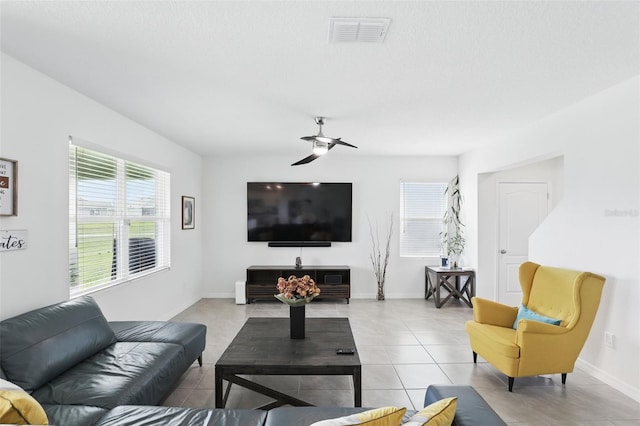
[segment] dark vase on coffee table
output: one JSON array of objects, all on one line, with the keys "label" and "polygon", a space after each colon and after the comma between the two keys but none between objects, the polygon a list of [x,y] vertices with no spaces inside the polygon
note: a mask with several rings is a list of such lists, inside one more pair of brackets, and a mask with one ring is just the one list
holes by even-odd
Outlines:
[{"label": "dark vase on coffee table", "polygon": [[305,305],[300,306],[290,306],[290,339],[305,339]]}]

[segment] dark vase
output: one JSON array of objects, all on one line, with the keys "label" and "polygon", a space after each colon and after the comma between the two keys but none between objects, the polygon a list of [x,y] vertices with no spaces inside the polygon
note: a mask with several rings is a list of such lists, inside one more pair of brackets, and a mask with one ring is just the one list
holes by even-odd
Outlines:
[{"label": "dark vase", "polygon": [[305,339],[305,305],[296,307],[290,305],[290,339]]}]

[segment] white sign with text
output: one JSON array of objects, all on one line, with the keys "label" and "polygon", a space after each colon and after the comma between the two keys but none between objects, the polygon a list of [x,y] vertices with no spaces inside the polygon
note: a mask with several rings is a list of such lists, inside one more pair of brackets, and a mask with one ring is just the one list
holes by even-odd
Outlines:
[{"label": "white sign with text", "polygon": [[0,233],[0,252],[19,250],[27,248],[27,238],[28,230],[2,230]]}]

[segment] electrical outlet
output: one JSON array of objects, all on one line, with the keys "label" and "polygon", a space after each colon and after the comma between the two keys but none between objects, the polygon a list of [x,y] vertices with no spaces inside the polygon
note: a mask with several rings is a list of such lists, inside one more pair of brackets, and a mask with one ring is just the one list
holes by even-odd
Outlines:
[{"label": "electrical outlet", "polygon": [[604,337],[604,342],[605,346],[612,348],[614,348],[615,342],[615,336],[614,334],[609,332],[605,332]]}]

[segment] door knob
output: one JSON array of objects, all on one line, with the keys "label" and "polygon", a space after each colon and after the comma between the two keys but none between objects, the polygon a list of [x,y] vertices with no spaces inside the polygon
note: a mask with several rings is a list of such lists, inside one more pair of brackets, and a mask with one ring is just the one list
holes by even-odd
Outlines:
[{"label": "door knob", "polygon": [[501,254],[506,254],[507,252],[507,251],[503,249],[501,250],[500,251]]}]

